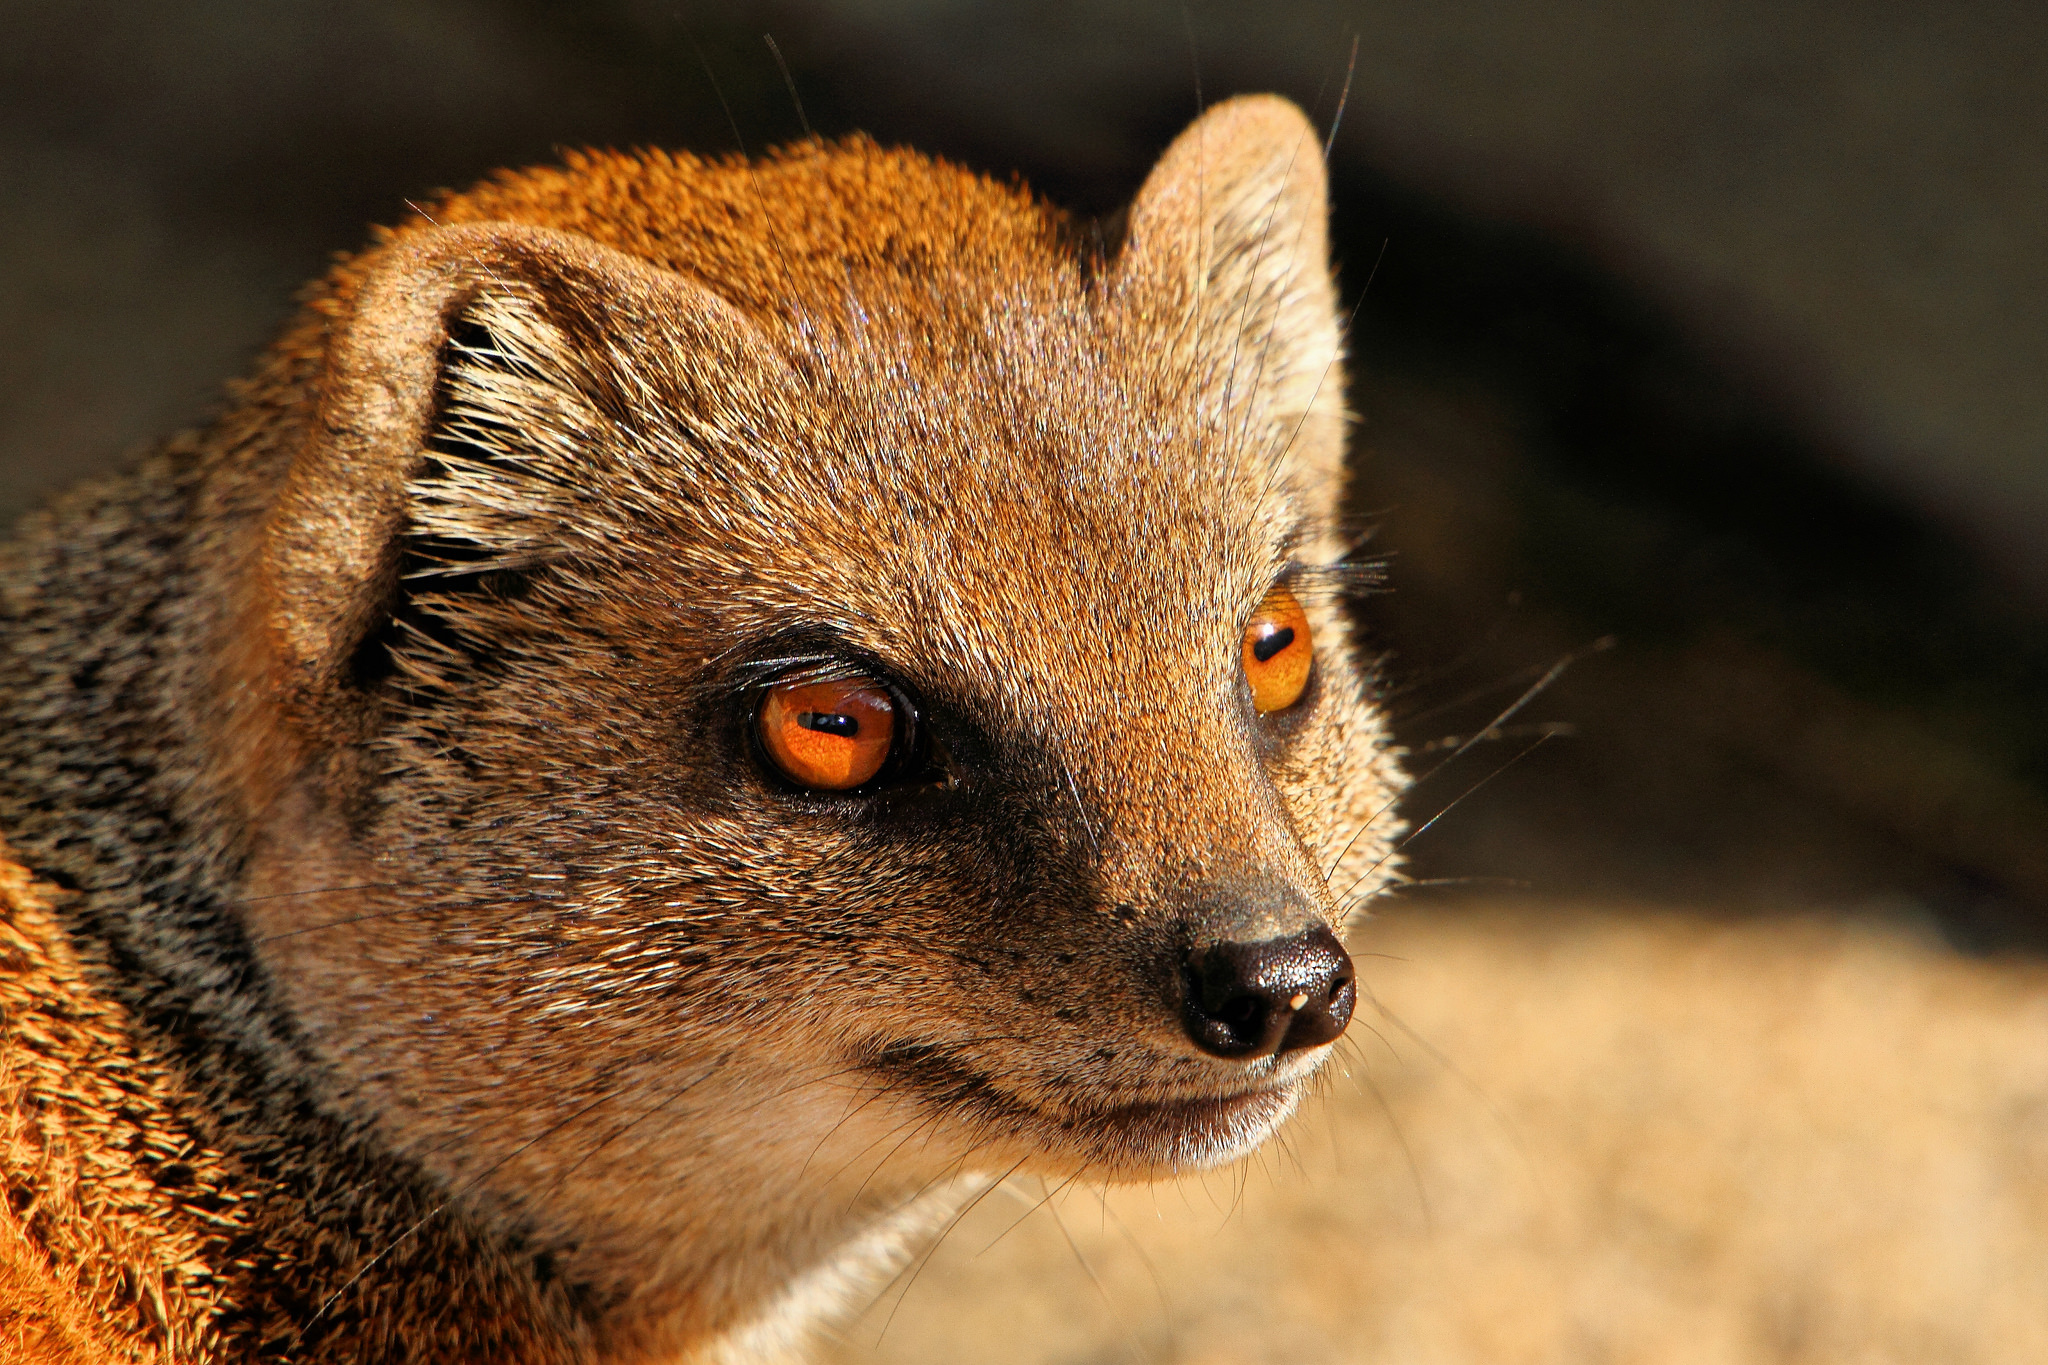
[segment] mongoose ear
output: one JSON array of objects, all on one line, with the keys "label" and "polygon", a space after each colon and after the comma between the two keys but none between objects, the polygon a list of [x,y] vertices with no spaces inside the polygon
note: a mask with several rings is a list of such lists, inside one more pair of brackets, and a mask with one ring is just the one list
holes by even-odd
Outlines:
[{"label": "mongoose ear", "polygon": [[[1124,282],[1167,312],[1186,355],[1231,435],[1229,456],[1263,483],[1276,460],[1314,516],[1331,517],[1341,495],[1345,418],[1342,332],[1328,257],[1326,171],[1317,132],[1298,106],[1275,95],[1237,97],[1209,109],[1175,140],[1156,164],[1130,208],[1118,270]],[[1241,442],[1250,444],[1251,456],[1240,458]]]},{"label": "mongoose ear", "polygon": [[[264,606],[283,692],[306,703],[300,714],[326,720],[352,711],[347,694],[387,670],[393,622],[412,589],[492,591],[527,568],[632,534],[632,483],[602,476],[634,422],[674,419],[677,426],[734,427],[728,408],[762,376],[787,371],[746,317],[693,282],[572,234],[494,223],[403,233],[336,309],[310,425],[263,529]],[[634,335],[633,352],[671,358],[654,369],[630,367],[613,338]],[[670,448],[684,465],[690,453],[680,441]]]}]

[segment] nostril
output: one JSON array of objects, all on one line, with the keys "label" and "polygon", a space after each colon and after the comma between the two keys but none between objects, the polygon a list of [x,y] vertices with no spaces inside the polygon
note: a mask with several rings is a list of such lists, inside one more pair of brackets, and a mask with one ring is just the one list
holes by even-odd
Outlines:
[{"label": "nostril", "polygon": [[1228,999],[1212,1012],[1212,1022],[1222,1025],[1222,1034],[1217,1040],[1228,1046],[1236,1046],[1257,1038],[1263,1034],[1268,1012],[1268,1003],[1252,994],[1242,994]]},{"label": "nostril", "polygon": [[1259,992],[1240,989],[1227,966],[1220,966],[1220,954],[1213,949],[1188,973],[1184,1025],[1190,1038],[1201,1048],[1217,1056],[1244,1057],[1272,1050],[1265,1047],[1271,1012],[1269,1003]]},{"label": "nostril", "polygon": [[1184,975],[1184,1025],[1191,1040],[1213,1055],[1247,1059],[1326,1044],[1340,1035],[1347,1026],[1357,1002],[1354,966],[1332,931],[1319,924],[1302,934],[1256,943],[1215,944],[1190,955]]},{"label": "nostril", "polygon": [[1263,1018],[1266,1009],[1265,1002],[1249,995],[1242,995],[1228,1001],[1216,1012],[1216,1016],[1233,1029],[1240,1030],[1256,1027]]}]

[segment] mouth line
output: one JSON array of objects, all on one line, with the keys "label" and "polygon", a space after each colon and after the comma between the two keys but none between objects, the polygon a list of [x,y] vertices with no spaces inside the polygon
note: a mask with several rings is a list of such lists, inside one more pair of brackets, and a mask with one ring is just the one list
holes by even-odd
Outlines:
[{"label": "mouth line", "polygon": [[1263,1083],[1225,1094],[1143,1099],[1049,1110],[1002,1088],[976,1068],[937,1045],[898,1043],[878,1049],[864,1060],[864,1068],[887,1082],[908,1083],[929,1105],[967,1120],[971,1127],[1009,1139],[1028,1138],[1045,1152],[1081,1155],[1086,1164],[1111,1168],[1206,1168],[1242,1155],[1263,1140],[1294,1108],[1300,1088],[1298,1082]]}]

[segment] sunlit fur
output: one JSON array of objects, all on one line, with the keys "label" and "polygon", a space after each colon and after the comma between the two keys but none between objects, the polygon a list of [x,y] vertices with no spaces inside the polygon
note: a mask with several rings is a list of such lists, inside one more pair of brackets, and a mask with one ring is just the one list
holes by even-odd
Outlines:
[{"label": "sunlit fur", "polygon": [[[798,146],[759,164],[591,153],[449,197],[334,271],[217,424],[119,482],[74,496],[9,552],[1,816],[25,859],[84,888],[75,931],[114,944],[128,998],[193,1056],[195,1122],[240,1168],[282,1249],[245,1272],[246,1334],[311,1359],[444,1359],[492,1342],[526,1360],[740,1358],[786,1350],[990,1180],[1013,1171],[1131,1181],[1224,1162],[1253,1148],[1289,1113],[1326,1048],[1245,1064],[1200,1053],[1181,1031],[1177,970],[1191,944],[1293,933],[1389,877],[1398,774],[1340,603],[1314,569],[1336,559],[1344,429],[1341,329],[1328,270],[1321,147],[1293,106],[1265,97],[1219,105],[1171,146],[1122,220],[1098,231],[987,179],[862,141]],[[939,782],[826,798],[779,784],[750,748],[751,699],[785,668],[854,664],[904,688],[925,711]],[[1240,667],[1246,619],[1289,575],[1312,616],[1316,669],[1298,706],[1257,718]],[[105,801],[75,801],[61,772],[102,771]]]}]

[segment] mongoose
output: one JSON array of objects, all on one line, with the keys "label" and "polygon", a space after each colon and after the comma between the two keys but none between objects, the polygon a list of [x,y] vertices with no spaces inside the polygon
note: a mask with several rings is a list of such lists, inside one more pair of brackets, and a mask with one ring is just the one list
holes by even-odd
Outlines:
[{"label": "mongoose", "polygon": [[1211,1166],[1250,1151],[1289,1114],[1350,1017],[1359,985],[1334,929],[1390,876],[1400,772],[1340,599],[1361,574],[1338,525],[1347,420],[1321,147],[1294,105],[1258,96],[1213,107],[1171,145],[1122,216],[1089,225],[994,180],[864,139],[808,141],[758,161],[589,152],[444,197],[333,268],[212,424],[30,518],[0,561],[0,826],[20,866],[5,883],[7,1185],[0,1267],[0,1344],[55,1360],[534,1362],[780,1359],[979,1192],[1011,1172],[1130,1182]]}]

